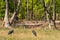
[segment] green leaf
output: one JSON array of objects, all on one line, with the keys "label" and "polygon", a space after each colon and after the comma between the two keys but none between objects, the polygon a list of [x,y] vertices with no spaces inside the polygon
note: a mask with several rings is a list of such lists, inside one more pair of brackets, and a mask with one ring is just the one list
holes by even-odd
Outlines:
[{"label": "green leaf", "polygon": [[45,0],[46,5],[49,1],[50,0]]}]

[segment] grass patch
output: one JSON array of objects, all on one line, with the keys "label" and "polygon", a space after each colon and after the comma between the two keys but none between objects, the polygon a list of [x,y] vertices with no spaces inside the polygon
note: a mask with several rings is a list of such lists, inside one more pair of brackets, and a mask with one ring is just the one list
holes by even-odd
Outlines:
[{"label": "grass patch", "polygon": [[1,29],[0,30],[0,40],[60,40],[60,31],[58,30],[46,30],[34,29],[36,31],[37,33],[37,37],[35,37],[32,33],[32,31],[33,29],[29,29],[27,28],[28,29],[20,28],[14,28],[14,33],[10,35],[7,34],[10,29],[7,29],[3,28]]}]

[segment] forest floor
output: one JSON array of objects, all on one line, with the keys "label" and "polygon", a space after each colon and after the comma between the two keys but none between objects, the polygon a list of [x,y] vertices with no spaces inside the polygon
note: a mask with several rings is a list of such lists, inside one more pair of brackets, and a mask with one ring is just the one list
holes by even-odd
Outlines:
[{"label": "forest floor", "polygon": [[8,31],[11,29],[5,28],[0,28],[0,40],[60,40],[60,31],[58,30],[45,30],[38,28],[34,28],[35,32],[36,30],[37,36],[35,37],[32,33],[33,28],[28,28],[24,29],[23,27],[18,27],[20,28],[12,28],[14,29],[14,33],[10,35],[8,35]]}]

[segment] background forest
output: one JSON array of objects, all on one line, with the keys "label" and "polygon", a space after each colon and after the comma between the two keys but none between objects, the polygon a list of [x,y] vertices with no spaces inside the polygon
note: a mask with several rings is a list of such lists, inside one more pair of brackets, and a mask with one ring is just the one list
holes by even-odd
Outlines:
[{"label": "background forest", "polygon": [[32,20],[37,21],[44,21],[48,22],[49,27],[52,28],[50,26],[52,22],[54,26],[56,29],[56,27],[55,23],[56,25],[55,21],[60,19],[60,8],[59,10],[60,6],[60,1],[59,0],[53,1],[55,0],[5,0],[7,1],[3,0],[0,0],[0,6],[1,4],[0,9],[0,20],[1,20],[5,21],[2,23],[3,26],[8,27],[10,24],[10,27],[13,23],[14,21],[16,24],[16,21],[26,20],[27,21],[34,21]]}]

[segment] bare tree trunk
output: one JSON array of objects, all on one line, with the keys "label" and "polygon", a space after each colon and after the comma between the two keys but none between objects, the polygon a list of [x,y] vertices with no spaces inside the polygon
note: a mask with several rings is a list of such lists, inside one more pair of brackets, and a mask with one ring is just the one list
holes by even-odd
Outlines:
[{"label": "bare tree trunk", "polygon": [[8,18],[9,10],[9,5],[8,7],[9,3],[9,0],[6,0],[6,7],[5,14],[4,23],[4,27],[9,27],[9,22]]},{"label": "bare tree trunk", "polygon": [[27,20],[31,19],[30,18],[28,8],[28,0],[26,0],[27,4],[27,14],[26,14],[27,16]]},{"label": "bare tree trunk", "polygon": [[54,28],[57,29],[56,26],[55,19],[56,21],[56,0],[53,0],[53,20]]},{"label": "bare tree trunk", "polygon": [[14,14],[12,16],[10,20],[10,23],[12,23],[18,13],[19,8],[20,4],[20,0],[18,0],[17,8],[14,10]]},{"label": "bare tree trunk", "polygon": [[49,10],[46,5],[44,0],[42,0],[42,2],[44,9],[46,16],[46,17],[49,27],[50,30],[51,28],[49,17]]}]

